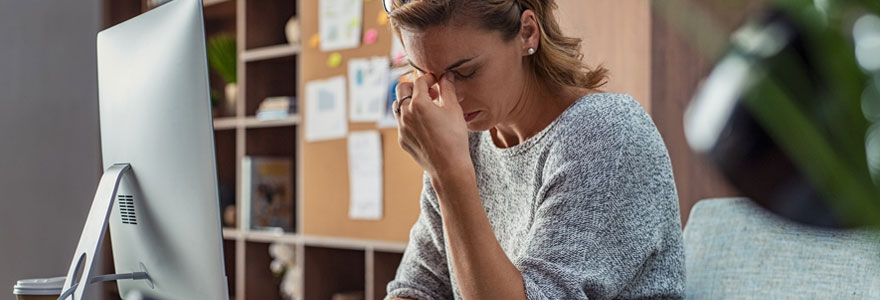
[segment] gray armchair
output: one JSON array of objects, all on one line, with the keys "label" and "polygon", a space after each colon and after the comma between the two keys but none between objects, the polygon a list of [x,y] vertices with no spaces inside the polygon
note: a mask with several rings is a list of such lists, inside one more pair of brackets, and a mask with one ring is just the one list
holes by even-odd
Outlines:
[{"label": "gray armchair", "polygon": [[774,215],[744,198],[702,200],[694,206],[684,232],[686,263],[686,294],[688,299],[880,299],[880,230],[833,230],[810,227],[790,222]]}]

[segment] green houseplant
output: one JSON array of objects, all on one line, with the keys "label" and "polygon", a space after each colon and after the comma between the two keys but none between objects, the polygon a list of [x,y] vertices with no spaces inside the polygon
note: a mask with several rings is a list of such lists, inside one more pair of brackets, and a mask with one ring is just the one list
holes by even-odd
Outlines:
[{"label": "green houseplant", "polygon": [[[814,225],[838,227],[880,224],[880,112],[880,16],[880,2],[864,0],[771,0],[764,3],[763,16],[757,16],[731,35],[729,39],[704,39],[715,43],[696,47],[706,59],[719,61],[716,67],[697,93],[691,108],[692,131],[689,135],[690,145],[713,160],[737,188],[758,203],[788,218]],[[673,0],[669,1],[652,1],[655,10],[692,42],[704,37],[724,37],[729,35],[713,23],[713,17],[694,9],[686,9],[693,1]],[[703,135],[706,122],[724,122],[724,129]],[[723,5],[745,7],[749,1],[725,1]],[[670,12],[698,11],[697,16],[681,17]],[[710,118],[699,118],[700,113]],[[700,1],[705,5],[713,1]]]},{"label": "green houseplant", "polygon": [[222,103],[217,100],[219,92],[212,90],[212,106],[219,108],[227,115],[234,115],[237,98],[237,50],[236,39],[232,34],[217,34],[208,40],[206,52],[210,68],[226,82],[225,89],[223,94],[225,99]]}]

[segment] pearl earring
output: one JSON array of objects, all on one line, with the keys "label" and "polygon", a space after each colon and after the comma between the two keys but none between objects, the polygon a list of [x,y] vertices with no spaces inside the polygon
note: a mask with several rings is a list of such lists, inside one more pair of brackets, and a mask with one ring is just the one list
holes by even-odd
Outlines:
[{"label": "pearl earring", "polygon": [[529,48],[528,50],[528,54],[531,55],[532,55],[537,51],[533,48]]}]

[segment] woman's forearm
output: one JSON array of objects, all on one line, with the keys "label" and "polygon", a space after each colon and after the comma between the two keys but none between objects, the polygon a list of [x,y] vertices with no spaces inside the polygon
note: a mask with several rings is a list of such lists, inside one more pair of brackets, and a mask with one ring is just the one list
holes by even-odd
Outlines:
[{"label": "woman's forearm", "polygon": [[464,299],[526,299],[522,275],[503,251],[495,236],[480,200],[473,168],[467,169],[467,171],[432,177],[432,184],[439,199],[443,224],[454,272],[459,288]]}]

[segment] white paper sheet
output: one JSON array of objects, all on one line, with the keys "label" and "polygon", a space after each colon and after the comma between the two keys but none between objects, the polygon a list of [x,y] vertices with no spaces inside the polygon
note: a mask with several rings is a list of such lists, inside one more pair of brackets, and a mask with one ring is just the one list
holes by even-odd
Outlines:
[{"label": "white paper sheet", "polygon": [[388,94],[388,89],[390,61],[387,57],[376,57],[371,59],[350,59],[348,66],[349,102],[350,120],[353,122],[372,122],[380,120],[384,115],[385,110],[384,107]]},{"label": "white paper sheet", "polygon": [[398,67],[390,70],[388,77],[389,78],[387,90],[388,91],[385,103],[384,104],[384,111],[383,116],[377,123],[377,128],[396,128],[398,125],[392,111],[393,103],[396,99],[396,85],[400,82],[399,78],[409,71],[410,67]]},{"label": "white paper sheet", "polygon": [[306,83],[306,92],[305,137],[306,141],[311,142],[342,138],[344,138],[348,131],[348,127],[345,104],[346,94],[345,78],[342,75],[324,80],[318,80]]},{"label": "white paper sheet", "polygon": [[380,132],[376,131],[360,131],[351,133],[348,138],[348,149],[350,192],[350,200],[349,217],[353,219],[372,220],[382,219],[383,203],[382,149]]},{"label": "white paper sheet", "polygon": [[363,0],[320,0],[319,7],[319,15],[320,47],[321,51],[330,51],[343,49],[356,48],[360,43],[362,27],[363,4]]}]

